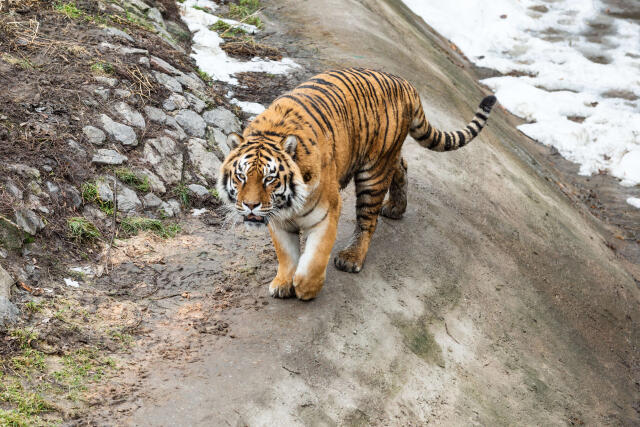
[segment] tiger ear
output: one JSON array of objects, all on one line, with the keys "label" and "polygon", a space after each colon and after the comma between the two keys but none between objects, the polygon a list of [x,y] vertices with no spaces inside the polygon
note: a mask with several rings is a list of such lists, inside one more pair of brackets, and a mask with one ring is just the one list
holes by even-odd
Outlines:
[{"label": "tiger ear", "polygon": [[242,137],[236,133],[230,133],[227,138],[227,144],[232,151],[234,149],[239,145],[243,143],[244,141]]},{"label": "tiger ear", "polygon": [[294,135],[289,135],[285,140],[283,146],[284,150],[290,155],[292,156],[295,154],[298,143],[298,138]]}]

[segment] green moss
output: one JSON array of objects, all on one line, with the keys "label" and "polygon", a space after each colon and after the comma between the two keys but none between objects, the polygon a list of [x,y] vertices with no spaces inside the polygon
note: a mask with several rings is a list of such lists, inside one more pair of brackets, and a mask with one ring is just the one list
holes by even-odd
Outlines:
[{"label": "green moss", "polygon": [[237,37],[246,34],[246,33],[243,29],[239,27],[235,27],[221,20],[220,20],[208,28],[219,33],[221,37],[226,38]]},{"label": "green moss", "polygon": [[108,215],[113,215],[114,211],[114,205],[112,201],[104,200],[100,198],[96,182],[86,182],[81,186],[82,196],[85,203],[94,203],[98,206],[101,211]]},{"label": "green moss", "polygon": [[180,201],[183,206],[187,208],[191,205],[190,194],[189,190],[187,186],[183,184],[180,184],[176,187],[175,192]]},{"label": "green moss", "polygon": [[210,195],[216,199],[219,199],[220,197],[218,192],[217,189],[208,189]]},{"label": "green moss", "polygon": [[57,2],[54,6],[54,9],[60,13],[64,14],[66,16],[71,19],[75,19],[79,18],[84,14],[81,10],[77,8],[75,2],[69,2],[65,3],[61,2]]},{"label": "green moss", "polygon": [[71,237],[78,241],[89,241],[101,238],[101,234],[95,225],[85,218],[83,217],[72,217],[67,219],[67,224],[69,232],[70,237]]},{"label": "green moss", "polygon": [[442,355],[442,350],[428,329],[427,320],[423,318],[412,324],[401,322],[396,322],[396,325],[400,330],[403,336],[403,341],[409,350],[427,362],[432,363],[444,368],[444,359]]},{"label": "green moss", "polygon": [[166,238],[174,237],[180,230],[180,226],[177,224],[165,224],[162,220],[140,217],[127,217],[122,220],[121,225],[122,230],[128,235],[135,235],[142,231],[150,231],[161,237]]},{"label": "green moss", "polygon": [[102,62],[98,61],[91,65],[91,70],[99,74],[105,74],[109,75],[114,73],[115,70],[113,65],[107,62]]},{"label": "green moss", "polygon": [[148,192],[150,189],[150,185],[148,177],[136,173],[125,167],[115,169],[115,174],[119,180],[128,185],[133,186],[137,190],[143,192]]}]

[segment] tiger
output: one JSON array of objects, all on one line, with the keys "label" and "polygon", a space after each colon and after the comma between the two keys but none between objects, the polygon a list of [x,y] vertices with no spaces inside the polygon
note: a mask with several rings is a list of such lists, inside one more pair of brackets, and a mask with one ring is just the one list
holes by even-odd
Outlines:
[{"label": "tiger", "polygon": [[[356,203],[356,224],[351,241],[334,259],[335,267],[342,271],[356,273],[362,270],[379,215],[392,219],[401,219],[407,208],[407,163],[401,155],[401,149],[408,133],[423,147],[439,152],[461,149],[477,136],[484,127],[497,100],[493,94],[484,98],[470,123],[464,129],[448,132],[437,129],[426,119],[418,91],[407,81],[390,73],[361,68],[349,68],[328,71],[315,76],[274,100],[271,105],[248,124],[241,135],[234,133],[228,134],[227,141],[230,151],[221,166],[217,192],[233,213],[239,215],[248,227],[268,228],[276,252],[278,264],[277,272],[269,286],[269,295],[279,298],[294,296],[302,300],[314,299],[322,289],[335,240],[342,203],[340,192],[352,179],[355,183]],[[301,254],[301,237],[306,238],[304,250]]]}]

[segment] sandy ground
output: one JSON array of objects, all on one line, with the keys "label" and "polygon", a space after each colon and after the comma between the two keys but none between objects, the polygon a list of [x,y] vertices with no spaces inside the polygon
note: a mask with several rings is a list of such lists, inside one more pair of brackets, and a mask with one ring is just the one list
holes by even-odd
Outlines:
[{"label": "sandy ground", "polygon": [[[640,339],[640,291],[632,267],[607,246],[604,227],[557,188],[555,176],[526,149],[531,143],[513,128],[513,119],[498,110],[479,139],[461,151],[445,154],[428,152],[409,139],[403,151],[409,164],[409,209],[401,221],[381,220],[363,272],[354,276],[329,267],[325,288],[314,302],[268,299],[266,284],[275,270],[274,254],[266,235],[217,230],[193,223],[190,241],[169,249],[162,261],[138,259],[161,270],[164,295],[150,310],[159,314],[146,332],[156,351],[141,359],[141,374],[132,380],[134,391],[116,406],[93,413],[98,424],[129,425],[460,425],[632,425],[640,423],[637,356]],[[305,60],[310,69],[356,65],[380,68],[404,76],[420,89],[428,117],[440,127],[454,129],[466,123],[483,94],[465,62],[404,7],[386,0],[327,0],[321,9],[311,1],[273,0],[267,10],[280,37],[291,39],[292,49],[313,54]],[[353,189],[347,188],[336,251],[344,245],[354,224]],[[207,306],[207,294],[217,292],[240,295],[225,313],[223,324],[215,315],[219,307]],[[192,293],[176,302],[172,294]],[[193,327],[200,320],[207,334]],[[131,275],[131,264],[120,272]]]}]

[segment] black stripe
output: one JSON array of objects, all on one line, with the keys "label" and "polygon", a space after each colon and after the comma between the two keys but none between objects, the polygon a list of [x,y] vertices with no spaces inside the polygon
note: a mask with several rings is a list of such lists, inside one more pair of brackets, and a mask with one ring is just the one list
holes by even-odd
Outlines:
[{"label": "black stripe", "polygon": [[292,100],[298,104],[303,107],[303,108],[316,123],[319,127],[323,128],[322,124],[320,122],[311,112],[304,103],[295,97],[290,95],[284,95],[280,97],[283,98],[287,98]]},{"label": "black stripe", "polygon": [[471,126],[467,126],[466,129],[470,131],[470,132],[474,138],[478,135],[478,132]]},{"label": "black stripe", "polygon": [[483,114],[479,112],[475,114],[475,116],[483,120],[483,121],[487,121],[488,117]]},{"label": "black stripe", "polygon": [[449,132],[445,132],[445,140],[444,151],[447,151],[451,150],[452,146],[452,138]]},{"label": "black stripe", "polygon": [[483,124],[482,126],[475,118],[470,122],[474,124],[478,127],[479,130],[483,128]]}]

